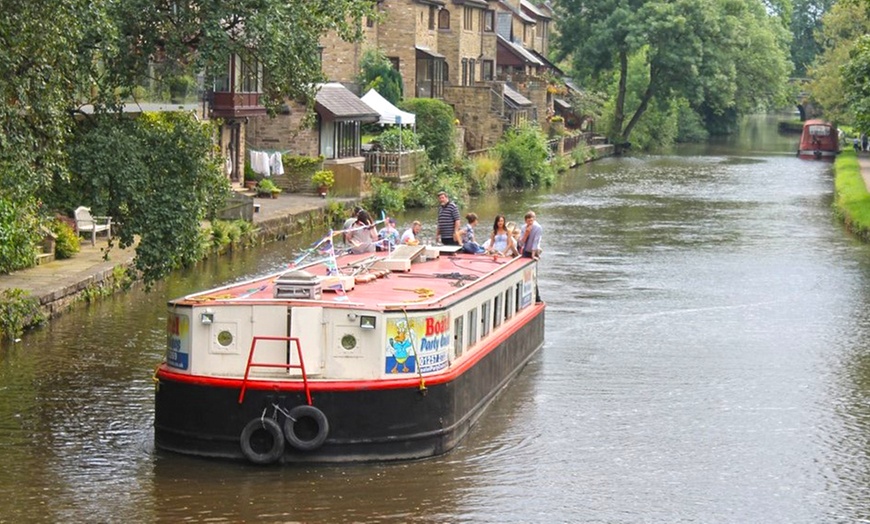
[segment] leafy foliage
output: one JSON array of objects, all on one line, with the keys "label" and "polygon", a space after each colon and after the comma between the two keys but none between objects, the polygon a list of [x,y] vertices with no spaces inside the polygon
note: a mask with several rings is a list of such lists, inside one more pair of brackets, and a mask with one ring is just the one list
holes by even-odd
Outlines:
[{"label": "leafy foliage", "polygon": [[847,92],[847,99],[854,116],[854,123],[857,128],[863,130],[870,130],[870,35],[866,35],[859,38],[850,55],[850,60],[843,68],[844,85]]},{"label": "leafy foliage", "polygon": [[455,115],[452,107],[440,100],[428,98],[416,98],[400,102],[400,108],[416,114],[416,123],[420,144],[425,147],[430,160],[435,164],[452,162],[455,155],[456,146],[454,140],[454,123]]},{"label": "leafy foliage", "polygon": [[496,155],[486,154],[474,157],[471,161],[472,166],[471,189],[472,194],[483,194],[494,190],[499,186],[501,163]]},{"label": "leafy foliage", "polygon": [[510,129],[502,138],[495,148],[501,163],[501,180],[503,184],[516,188],[522,188],[551,185],[555,178],[555,171],[548,161],[549,151],[546,139],[541,130],[535,125],[526,123],[518,127]]},{"label": "leafy foliage", "polygon": [[368,48],[363,54],[360,60],[360,72],[356,82],[361,86],[362,93],[366,93],[372,88],[391,103],[395,105],[401,100],[403,92],[403,84],[401,74],[393,67],[392,63],[379,48]]},{"label": "leafy foliage", "polygon": [[38,324],[45,320],[45,316],[40,309],[38,299],[30,296],[27,292],[16,288],[11,289],[4,289],[0,294],[0,338],[5,338],[12,340],[20,337],[26,327]]},{"label": "leafy foliage", "polygon": [[820,108],[827,118],[836,121],[846,121],[851,119],[851,113],[848,101],[848,88],[844,83],[842,67],[849,62],[851,53],[859,37],[870,32],[870,19],[866,6],[856,3],[842,2],[834,5],[822,18],[822,27],[818,34],[822,50],[808,70],[810,80],[806,86],[811,96],[811,101]]},{"label": "leafy foliage", "polygon": [[32,266],[35,260],[39,238],[36,217],[33,200],[29,199],[18,201],[0,195],[0,273],[8,273],[15,270]]},{"label": "leafy foliage", "polygon": [[[80,196],[81,204],[89,205],[95,215],[111,215],[118,224],[116,230],[123,248],[132,245],[138,236],[135,266],[148,285],[173,270],[196,262],[202,255],[198,238],[202,221],[213,216],[228,194],[228,183],[222,174],[217,157],[212,155],[214,129],[212,125],[199,123],[191,114],[179,113],[144,114],[136,120],[112,115],[96,116],[83,124],[70,148],[71,184]],[[60,194],[70,194],[61,188]]]},{"label": "leafy foliage", "polygon": [[66,259],[70,258],[76,253],[80,252],[80,238],[72,227],[68,224],[60,220],[55,219],[51,223],[51,231],[56,235],[55,256],[58,259]]},{"label": "leafy foliage", "polygon": [[409,150],[419,149],[421,146],[419,136],[411,129],[398,126],[392,126],[379,135],[377,139],[378,143],[382,145],[385,150],[390,151]]},{"label": "leafy foliage", "polygon": [[444,190],[450,195],[451,200],[461,207],[461,203],[468,199],[469,189],[469,173],[464,170],[465,165],[434,164],[430,162],[424,162],[418,165],[417,175],[405,191],[405,205],[409,208],[415,208],[435,207],[438,203],[437,195],[439,191]]},{"label": "leafy foliage", "polygon": [[381,216],[382,212],[389,216],[405,210],[405,201],[403,192],[389,182],[376,177],[372,179],[372,194],[364,202],[363,207],[373,212],[375,216]]},{"label": "leafy foliage", "polygon": [[[559,58],[570,58],[575,73],[592,85],[616,85],[610,126],[612,139],[618,144],[626,142],[655,97],[664,108],[675,98],[685,98],[696,111],[707,116],[709,122],[724,115],[739,114],[784,101],[786,92],[786,79],[790,73],[786,52],[788,36],[781,22],[768,14],[763,4],[756,0],[695,0],[620,2],[615,5],[609,0],[563,0],[556,5],[561,28],[556,41]],[[637,104],[631,107],[627,102],[629,78],[632,74],[629,61],[642,56],[645,66],[638,71],[640,88]]]}]

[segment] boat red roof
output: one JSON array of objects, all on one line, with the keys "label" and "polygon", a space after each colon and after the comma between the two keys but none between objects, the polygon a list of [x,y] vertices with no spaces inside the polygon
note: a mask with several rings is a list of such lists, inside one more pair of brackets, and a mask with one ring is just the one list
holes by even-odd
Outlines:
[{"label": "boat red roof", "polygon": [[[285,303],[289,305],[319,305],[325,307],[344,307],[358,309],[381,310],[401,309],[405,307],[420,309],[445,307],[446,303],[460,299],[526,266],[530,268],[536,263],[532,259],[499,257],[459,253],[451,254],[444,253],[432,260],[418,255],[412,263],[408,262],[409,271],[392,271],[383,268],[391,260],[385,252],[357,255],[344,255],[336,258],[336,264],[345,286],[353,288],[343,291],[338,277],[328,275],[327,264],[319,263],[298,268],[292,267],[285,272],[277,273],[191,295],[172,301],[175,305],[190,305],[256,303]],[[319,286],[322,290],[320,299],[292,297],[276,299],[276,287],[286,280],[297,281],[310,278],[313,287]]]}]

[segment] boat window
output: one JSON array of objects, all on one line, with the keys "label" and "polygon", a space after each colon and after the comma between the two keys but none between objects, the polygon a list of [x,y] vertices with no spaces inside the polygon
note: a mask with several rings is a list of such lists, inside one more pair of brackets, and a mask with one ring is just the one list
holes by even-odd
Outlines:
[{"label": "boat window", "polygon": [[828,126],[820,125],[809,125],[809,134],[816,136],[828,136],[830,133],[830,129]]},{"label": "boat window", "polygon": [[481,310],[481,338],[485,337],[489,334],[490,328],[490,309],[491,305],[489,301],[482,303]]},{"label": "boat window", "polygon": [[512,307],[512,294],[513,288],[509,288],[505,291],[504,310],[504,317],[506,321],[511,318],[513,310]]},{"label": "boat window", "polygon": [[469,311],[467,315],[467,325],[469,326],[468,339],[468,347],[473,346],[477,341],[477,310],[476,308]]},{"label": "boat window", "polygon": [[454,344],[456,358],[462,355],[464,347],[463,319],[464,317],[460,316],[454,319]]},{"label": "boat window", "polygon": [[520,298],[522,295],[522,288],[523,284],[522,282],[518,282],[515,287],[515,311],[519,312],[521,308],[521,302]]},{"label": "boat window", "polygon": [[502,316],[502,298],[501,293],[494,298],[493,305],[494,305],[493,314],[493,329],[497,328],[501,324]]}]

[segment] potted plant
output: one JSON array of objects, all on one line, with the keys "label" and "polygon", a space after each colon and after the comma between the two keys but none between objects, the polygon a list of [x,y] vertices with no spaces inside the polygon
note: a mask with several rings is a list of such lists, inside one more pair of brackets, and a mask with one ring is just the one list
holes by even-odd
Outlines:
[{"label": "potted plant", "polygon": [[245,187],[250,190],[255,189],[261,177],[258,176],[251,167],[249,163],[246,163],[244,170],[244,179]]},{"label": "potted plant", "polygon": [[312,185],[317,188],[318,192],[322,198],[325,198],[329,189],[333,186],[335,181],[332,171],[328,170],[317,170],[312,177]]},{"label": "potted plant", "polygon": [[258,196],[263,197],[277,198],[277,196],[282,190],[276,186],[272,180],[264,178],[259,181],[256,187],[256,189]]}]

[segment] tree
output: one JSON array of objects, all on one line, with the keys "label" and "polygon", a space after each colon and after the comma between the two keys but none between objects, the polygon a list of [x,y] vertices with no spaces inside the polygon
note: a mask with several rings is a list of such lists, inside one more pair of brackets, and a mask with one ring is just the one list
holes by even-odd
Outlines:
[{"label": "tree", "polygon": [[790,25],[790,30],[793,37],[790,47],[790,54],[795,70],[795,75],[804,76],[818,54],[822,51],[823,47],[816,39],[816,33],[822,28],[824,14],[837,4],[834,0],[794,0]]},{"label": "tree", "polygon": [[[0,209],[14,209],[21,224],[30,224],[17,237],[27,244],[17,251],[0,250],[0,270],[18,265],[34,247],[39,215],[56,212],[39,205],[56,182],[58,192],[71,189],[76,181],[70,179],[70,164],[85,164],[106,151],[70,146],[76,118],[94,118],[97,135],[107,144],[114,140],[138,157],[138,148],[151,146],[138,135],[123,137],[130,130],[122,119],[101,119],[102,113],[120,113],[121,104],[153,72],[166,82],[202,73],[215,78],[225,73],[231,55],[245,55],[250,66],[263,71],[264,102],[270,110],[276,110],[289,98],[312,101],[317,82],[322,81],[318,45],[321,35],[332,30],[347,40],[360,37],[363,17],[373,12],[374,3],[369,0],[262,0],[246,2],[123,0],[74,0],[34,1],[0,0],[5,17],[0,22],[0,120],[4,131],[0,139]],[[150,194],[152,207],[132,207],[142,213],[188,213],[184,220],[196,221],[211,203],[196,183],[170,188],[178,193],[171,198]],[[142,244],[149,246],[145,238],[154,226],[155,241],[166,240],[184,253],[169,252],[174,262],[166,265],[156,257],[137,256],[145,275],[157,276],[177,261],[188,262],[197,251],[196,243],[177,244],[161,231],[159,223],[142,220]],[[89,185],[93,192],[77,194],[78,202],[125,215],[129,226],[147,215],[133,216],[123,206],[126,197]],[[110,179],[105,187],[127,187],[121,180]],[[3,220],[13,214],[0,212],[0,231],[9,226]],[[86,116],[80,109],[90,103],[96,116]],[[194,173],[208,186],[210,178],[197,168]],[[179,162],[170,169],[190,169],[192,164]],[[8,255],[16,258],[11,265],[3,258]],[[170,170],[166,176],[187,176]],[[177,208],[175,197],[185,202]],[[121,174],[107,173],[110,178]]]},{"label": "tree", "polygon": [[[622,0],[562,0],[556,5],[560,26],[556,44],[558,59],[570,58],[575,74],[597,85],[607,84],[612,74],[615,78],[616,87],[611,136],[618,143],[627,143],[631,133],[655,96],[665,103],[675,97],[685,98],[695,108],[707,107],[713,115],[780,98],[788,71],[785,49],[785,32],[778,20],[765,12],[763,4],[756,0],[686,0],[664,1]],[[626,102],[630,58],[640,54],[645,57],[644,86],[636,107],[627,107]],[[738,88],[742,89],[740,74],[757,79],[763,76],[772,82],[754,85],[738,108]],[[752,28],[751,37],[744,33],[746,27]]]},{"label": "tree", "polygon": [[416,128],[421,145],[425,147],[429,158],[434,164],[451,163],[455,155],[455,144],[454,140],[455,132],[454,124],[455,116],[453,108],[441,100],[425,98],[415,98],[403,101],[400,105],[401,109],[408,111],[416,115]]},{"label": "tree", "polygon": [[379,49],[371,48],[364,52],[360,61],[360,73],[357,80],[363,94],[372,88],[392,104],[396,104],[402,99],[403,86],[401,74],[393,66],[391,61]]},{"label": "tree", "polygon": [[859,38],[851,52],[849,62],[843,66],[843,85],[847,94],[847,100],[850,108],[853,113],[855,126],[861,130],[870,130],[870,36],[865,35]]},{"label": "tree", "polygon": [[843,82],[842,67],[849,62],[851,52],[859,37],[870,32],[870,17],[865,6],[849,2],[836,4],[823,16],[821,29],[815,34],[822,50],[808,70],[809,82],[805,85],[811,100],[829,119],[836,121],[846,121],[851,119],[851,111],[847,101],[849,92]]}]

